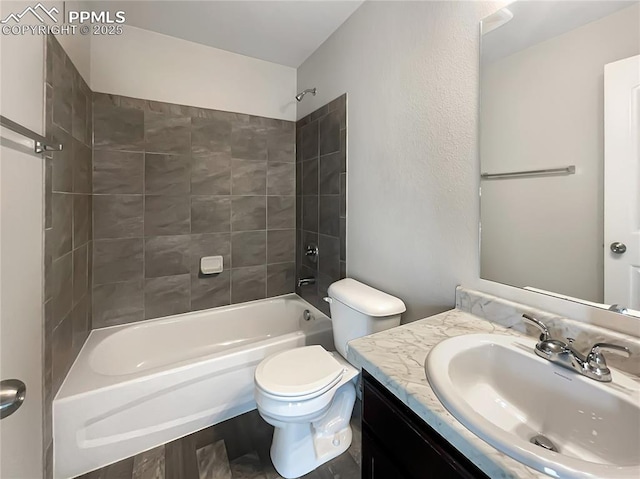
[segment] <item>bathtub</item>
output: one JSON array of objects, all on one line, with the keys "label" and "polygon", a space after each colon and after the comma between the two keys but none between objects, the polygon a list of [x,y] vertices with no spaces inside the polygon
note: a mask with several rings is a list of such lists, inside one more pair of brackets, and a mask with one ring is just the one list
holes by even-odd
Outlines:
[{"label": "bathtub", "polygon": [[[330,350],[334,349],[330,319],[296,294],[285,296],[101,329],[92,331],[53,401],[54,478],[69,478],[104,466],[226,420],[255,408],[253,374],[258,363],[271,353],[311,344],[320,344]],[[311,312],[311,320],[305,320],[304,310]]]}]

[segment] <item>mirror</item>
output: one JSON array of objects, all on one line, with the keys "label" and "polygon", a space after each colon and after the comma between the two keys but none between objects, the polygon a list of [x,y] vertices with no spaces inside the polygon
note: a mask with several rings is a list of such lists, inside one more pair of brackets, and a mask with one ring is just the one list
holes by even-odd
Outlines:
[{"label": "mirror", "polygon": [[640,316],[640,130],[640,2],[598,1],[516,1],[481,22],[481,100],[480,111],[481,209],[481,278]]}]

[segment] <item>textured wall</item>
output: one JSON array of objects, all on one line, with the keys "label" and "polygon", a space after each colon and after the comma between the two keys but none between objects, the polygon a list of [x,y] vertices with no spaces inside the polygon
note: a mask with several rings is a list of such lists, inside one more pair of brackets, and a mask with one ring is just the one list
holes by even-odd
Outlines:
[{"label": "textured wall", "polygon": [[[346,96],[344,94],[301,119],[296,123],[297,207],[297,265],[298,277],[312,277],[316,279],[316,284],[303,286],[297,289],[298,294],[329,315],[328,304],[322,300],[330,283],[346,276],[346,194],[347,172],[346,145],[347,138],[346,119]],[[304,255],[307,245],[318,245],[319,253],[316,263]]]},{"label": "textured wall", "polygon": [[46,136],[64,145],[64,149],[45,159],[45,245],[44,268],[45,273],[44,368],[44,447],[48,454],[52,443],[51,422],[51,402],[89,333],[91,321],[91,246],[91,195],[92,191],[91,170],[92,109],[91,92],[71,61],[55,38],[49,34],[46,44],[46,88],[45,126]]},{"label": "textured wall", "polygon": [[405,300],[409,309],[402,320],[413,320],[453,307],[456,285],[461,284],[550,311],[638,335],[638,320],[567,301],[480,279],[478,237],[479,210],[478,111],[479,20],[504,6],[505,2],[400,2],[365,2],[298,70],[298,89],[318,87],[317,97],[307,97],[297,106],[299,119],[346,91],[349,99],[349,158],[347,242],[348,275],[394,294]]},{"label": "textured wall", "polygon": [[469,282],[478,276],[478,203],[477,164],[478,20],[495,9],[490,4],[470,2],[365,2],[298,70],[298,88],[318,87],[318,95],[300,103],[297,117],[303,117],[346,90],[349,103],[347,256],[348,275],[403,299],[409,308],[403,320],[417,319],[453,307],[456,284]]},{"label": "textured wall", "polygon": [[[94,328],[248,301],[293,292],[295,271],[295,186],[294,123],[286,121],[96,93],[94,99],[93,215],[94,233]],[[223,255],[225,272],[207,277],[199,276],[199,258],[211,255]]]}]

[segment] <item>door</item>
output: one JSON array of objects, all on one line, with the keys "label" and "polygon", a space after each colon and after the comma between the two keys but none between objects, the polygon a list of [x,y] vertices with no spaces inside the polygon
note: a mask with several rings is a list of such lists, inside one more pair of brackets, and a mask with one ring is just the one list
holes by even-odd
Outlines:
[{"label": "door", "polygon": [[[21,144],[33,144],[25,138],[1,128],[0,161],[0,379],[18,379],[26,383],[26,396],[23,405],[11,415],[0,420],[0,478],[5,479],[37,479],[43,476],[42,431],[42,335],[43,249],[43,160]],[[39,134],[43,132],[44,37],[36,35],[0,35],[0,114]],[[0,16],[4,18],[18,8],[18,13],[25,8],[26,3],[1,1]]]},{"label": "door", "polygon": [[604,263],[604,301],[608,304],[617,304],[636,310],[640,310],[640,162],[639,154],[640,128],[640,55],[605,65],[604,72],[605,102],[604,109],[605,131],[604,198],[604,236],[605,240]]}]

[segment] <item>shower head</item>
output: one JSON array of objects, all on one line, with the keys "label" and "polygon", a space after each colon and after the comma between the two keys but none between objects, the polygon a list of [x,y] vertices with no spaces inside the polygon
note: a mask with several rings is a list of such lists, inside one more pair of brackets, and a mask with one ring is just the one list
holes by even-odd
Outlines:
[{"label": "shower head", "polygon": [[315,96],[317,91],[318,90],[314,87],[315,88],[306,89],[296,95],[295,97],[298,102],[300,102],[307,93],[310,93]]}]

